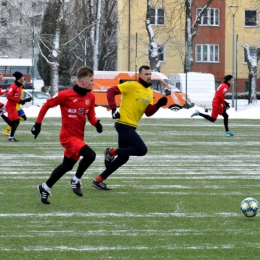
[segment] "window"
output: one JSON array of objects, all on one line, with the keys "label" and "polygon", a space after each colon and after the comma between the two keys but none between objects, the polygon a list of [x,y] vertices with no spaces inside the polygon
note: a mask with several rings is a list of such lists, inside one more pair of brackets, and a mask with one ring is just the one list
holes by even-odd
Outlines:
[{"label": "window", "polygon": [[165,17],[165,13],[164,9],[151,8],[150,11],[150,23],[153,25],[163,25],[165,24],[165,20],[164,15]]},{"label": "window", "polygon": [[[208,8],[204,13],[201,18],[199,25],[204,26],[219,26],[219,16],[220,12],[218,8]],[[196,8],[196,15],[198,18],[199,13],[201,12],[202,8],[198,8],[197,10]]]},{"label": "window", "polygon": [[22,24],[22,18],[20,18],[20,24]]},{"label": "window", "polygon": [[245,10],[245,27],[257,27],[257,11],[255,10]]},{"label": "window", "polygon": [[6,7],[7,6],[7,2],[2,1],[2,7]]},{"label": "window", "polygon": [[21,1],[20,4],[20,9],[22,7],[23,3]]},{"label": "window", "polygon": [[249,92],[249,82],[247,81],[245,81],[245,92]]},{"label": "window", "polygon": [[[249,47],[250,56],[255,56],[256,54],[256,48],[252,48],[254,47],[250,48]],[[244,63],[247,63],[245,53],[244,55]]]},{"label": "window", "polygon": [[207,45],[196,45],[196,61],[199,62],[219,62],[219,45],[205,44]]},{"label": "window", "polygon": [[[164,62],[165,60],[165,52],[164,45],[157,45],[159,56],[159,61]],[[148,47],[148,62],[150,62],[149,55],[149,44]]]},{"label": "window", "polygon": [[32,2],[32,8],[35,8],[36,7],[36,3],[34,2]]},{"label": "window", "polygon": [[152,89],[158,92],[163,93],[164,93],[166,87],[161,81],[157,80],[152,80]]},{"label": "window", "polygon": [[7,26],[7,19],[5,18],[1,18],[1,25],[3,26]]}]

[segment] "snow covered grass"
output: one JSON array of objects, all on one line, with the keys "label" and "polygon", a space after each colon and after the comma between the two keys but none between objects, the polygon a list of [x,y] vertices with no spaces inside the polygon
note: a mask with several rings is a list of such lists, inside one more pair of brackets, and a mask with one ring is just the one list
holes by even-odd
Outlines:
[{"label": "snow covered grass", "polygon": [[[110,177],[106,183],[114,190],[107,192],[99,191],[91,187],[92,180],[104,169],[103,160],[103,149],[116,145],[117,138],[112,119],[101,118],[105,131],[99,135],[92,126],[86,125],[86,141],[97,154],[97,159],[83,177],[83,198],[78,197],[73,194],[68,182],[75,170],[65,175],[52,189],[51,205],[47,206],[40,203],[36,186],[46,180],[55,166],[61,163],[63,156],[63,150],[58,141],[60,118],[46,118],[43,123],[42,131],[35,141],[29,132],[36,118],[30,118],[25,122],[21,122],[16,136],[20,143],[9,143],[6,137],[1,136],[0,159],[0,193],[1,205],[0,220],[1,224],[0,245],[0,254],[3,259],[21,260],[26,259],[119,259],[169,259],[180,260],[209,259],[220,260],[255,259],[260,246],[257,225],[259,217],[247,219],[240,212],[240,202],[247,197],[253,197],[260,200],[259,185],[259,124],[257,120],[230,119],[230,129],[237,135],[226,138],[221,118],[214,123],[192,118],[182,119],[171,118],[165,119],[142,119],[138,131],[148,147],[148,154],[143,157],[132,157],[129,162]],[[0,131],[6,126],[1,120]]]}]

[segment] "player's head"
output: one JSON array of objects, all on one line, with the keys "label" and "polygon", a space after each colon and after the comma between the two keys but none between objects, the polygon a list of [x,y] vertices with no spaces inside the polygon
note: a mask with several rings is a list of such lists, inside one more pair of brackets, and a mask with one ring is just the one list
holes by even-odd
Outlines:
[{"label": "player's head", "polygon": [[151,70],[149,66],[145,65],[144,65],[140,67],[139,70],[139,75],[141,79],[147,83],[151,83]]},{"label": "player's head", "polygon": [[224,78],[224,82],[228,84],[230,86],[232,82],[233,76],[231,75],[226,75]]},{"label": "player's head", "polygon": [[94,73],[93,69],[87,66],[83,66],[78,69],[76,74],[77,80],[77,85],[82,88],[91,90],[94,84],[94,79],[93,77]]},{"label": "player's head", "polygon": [[23,74],[20,72],[16,71],[13,75],[15,77],[16,81],[22,84],[25,80]]}]

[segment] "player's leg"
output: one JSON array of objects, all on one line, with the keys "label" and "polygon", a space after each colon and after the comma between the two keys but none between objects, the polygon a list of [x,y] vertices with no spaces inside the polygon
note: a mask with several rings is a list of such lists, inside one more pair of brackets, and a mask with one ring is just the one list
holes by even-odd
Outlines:
[{"label": "player's leg", "polygon": [[12,127],[8,125],[4,131],[3,130],[3,135],[8,136],[10,135],[10,130],[11,132]]},{"label": "player's leg", "polygon": [[7,128],[3,131],[3,135],[7,136],[11,135],[10,134],[11,127],[10,124],[12,124],[10,120],[9,121],[8,117],[3,114],[1,116],[6,123],[8,124]]},{"label": "player's leg", "polygon": [[83,196],[83,194],[80,187],[82,185],[81,180],[82,177],[84,173],[88,168],[94,161],[96,157],[96,154],[89,146],[85,145],[80,149],[79,155],[83,157],[80,161],[76,172],[74,176],[70,179],[69,183],[74,193],[78,196]]},{"label": "player's leg", "polygon": [[96,178],[94,180],[92,184],[93,187],[104,190],[111,190],[107,188],[105,183],[103,183],[103,180],[107,179],[111,174],[128,161],[130,156],[144,156],[147,152],[147,148],[140,136],[138,135],[133,127],[131,127],[119,124],[115,124],[115,127],[118,133],[118,143],[119,149],[112,148],[113,154],[115,156],[117,156],[111,163],[109,167],[104,171]]},{"label": "player's leg", "polygon": [[44,204],[50,204],[50,201],[49,203],[48,198],[49,194],[51,197],[51,193],[50,190],[57,181],[67,172],[73,169],[73,168],[77,161],[71,158],[64,156],[63,162],[57,167],[54,169],[50,176],[45,183],[42,184],[37,186],[37,189],[40,195],[41,201]]},{"label": "player's leg", "polygon": [[224,109],[222,114],[221,115],[223,116],[224,120],[223,120],[226,133],[226,136],[229,137],[234,136],[234,133],[230,131],[229,130],[228,121],[228,117],[229,117],[227,113],[226,114],[226,109]]},{"label": "player's leg", "polygon": [[22,121],[26,121],[27,119],[27,118],[23,109],[19,109],[18,112],[19,119]]},{"label": "player's leg", "polygon": [[17,142],[18,140],[14,138],[14,135],[19,125],[20,121],[19,119],[15,119],[17,120],[10,121],[11,130],[10,135],[8,139],[10,142]]}]

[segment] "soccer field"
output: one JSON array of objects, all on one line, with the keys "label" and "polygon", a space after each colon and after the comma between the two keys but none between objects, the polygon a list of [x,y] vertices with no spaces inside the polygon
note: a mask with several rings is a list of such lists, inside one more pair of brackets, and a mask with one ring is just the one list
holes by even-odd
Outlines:
[{"label": "soccer field", "polygon": [[[7,260],[21,260],[28,259],[55,260],[133,259],[216,260],[259,259],[258,253],[260,248],[258,225],[259,217],[245,218],[240,211],[240,202],[248,196],[260,200],[260,183],[259,120],[230,120],[230,130],[237,134],[233,137],[226,137],[221,117],[214,124],[202,119],[142,119],[137,131],[148,146],[148,154],[143,157],[131,157],[129,162],[112,175],[106,182],[111,191],[100,191],[91,187],[92,179],[104,170],[103,152],[106,147],[117,146],[117,136],[112,119],[101,119],[104,131],[99,135],[91,125],[86,126],[85,140],[97,154],[96,160],[82,178],[84,197],[78,197],[72,192],[68,181],[75,172],[76,167],[62,178],[52,189],[51,205],[43,205],[40,201],[36,186],[46,181],[54,167],[60,164],[63,158],[63,150],[58,139],[60,124],[60,118],[46,118],[43,122],[42,131],[35,141],[30,131],[35,119],[31,118],[21,123],[16,134],[19,143],[8,143],[7,138],[1,135],[0,160],[0,203],[1,207],[0,216],[1,229],[0,238],[0,258]],[[0,123],[1,132],[5,126],[2,119]]]}]

